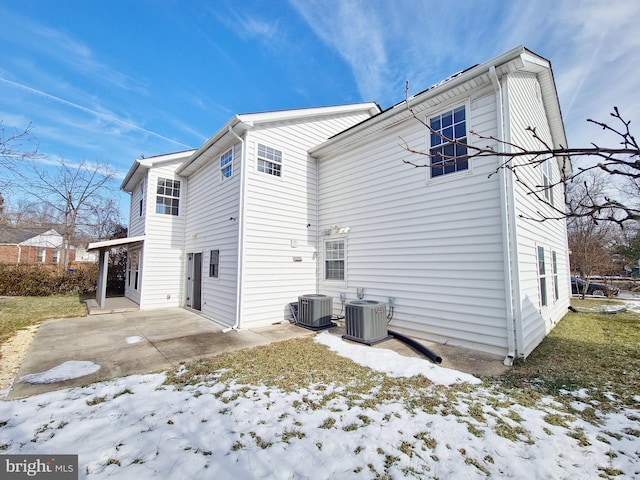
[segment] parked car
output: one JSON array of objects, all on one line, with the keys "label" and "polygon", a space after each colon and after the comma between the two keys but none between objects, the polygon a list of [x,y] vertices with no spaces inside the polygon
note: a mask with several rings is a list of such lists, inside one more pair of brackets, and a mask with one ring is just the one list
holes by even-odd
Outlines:
[{"label": "parked car", "polygon": [[[620,292],[619,288],[601,283],[597,282],[589,282],[586,293],[587,295],[602,296],[617,296]],[[572,294],[583,294],[587,282],[581,278],[572,276],[571,278]]]}]

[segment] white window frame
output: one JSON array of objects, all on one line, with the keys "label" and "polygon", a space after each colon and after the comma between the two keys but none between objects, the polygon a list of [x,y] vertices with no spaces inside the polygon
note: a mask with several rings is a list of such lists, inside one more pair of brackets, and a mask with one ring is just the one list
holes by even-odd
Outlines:
[{"label": "white window frame", "polygon": [[221,252],[217,249],[213,250],[210,250],[209,267],[209,278],[219,278],[220,253]]},{"label": "white window frame", "polygon": [[140,184],[139,205],[139,217],[143,217],[144,215],[144,192],[145,182],[143,179]]},{"label": "white window frame", "polygon": [[559,289],[558,268],[557,255],[557,251],[551,249],[551,259],[552,267],[551,271],[552,279],[552,298],[554,303],[558,302],[559,296]]},{"label": "white window frame", "polygon": [[54,250],[52,260],[53,258],[53,263],[54,263],[58,264],[60,261],[60,251],[58,250]]},{"label": "white window frame", "polygon": [[46,248],[40,248],[38,251],[38,263],[46,263]]},{"label": "white window frame", "polygon": [[179,207],[181,190],[181,180],[162,177],[157,177],[156,194],[156,214],[164,215],[179,216],[180,211]]},{"label": "white window frame", "polygon": [[[323,279],[328,282],[335,282],[344,283],[347,279],[347,267],[346,263],[347,253],[347,242],[345,237],[339,237],[335,238],[331,238],[324,240],[323,251]],[[328,278],[328,262],[339,262],[342,261],[342,278]],[[342,244],[342,257],[330,258],[335,256],[329,253],[329,245],[340,243]]]},{"label": "white window frame", "polygon": [[229,178],[233,177],[233,162],[234,158],[233,153],[233,149],[229,149],[229,150],[220,155],[219,161],[220,163],[221,181],[224,181]]},{"label": "white window frame", "polygon": [[543,194],[544,199],[551,205],[554,205],[553,191],[552,184],[552,164],[553,158],[545,160],[541,165],[541,169]]},{"label": "white window frame", "polygon": [[[468,100],[451,106],[425,118],[427,125],[431,126],[433,120],[437,119],[441,122],[444,116],[451,112],[453,122],[451,126],[452,132],[452,140],[457,140],[465,143],[469,143],[469,114],[470,110]],[[458,169],[459,162],[456,160],[454,171],[446,172],[436,175],[433,174],[436,168],[443,168],[443,166],[432,167],[433,158],[429,156],[429,168],[427,168],[427,182],[438,182],[471,174],[472,168],[471,162],[468,157],[466,161],[466,168]],[[463,148],[455,145],[453,142],[444,142],[440,135],[433,133],[427,128],[426,137],[427,149],[430,155],[434,150],[448,147],[454,149],[452,155],[460,155],[461,152],[455,152],[456,148]],[[464,113],[464,136],[455,133],[455,126],[463,123],[461,122],[455,123],[455,113],[461,109]],[[436,130],[444,134],[442,124]],[[468,155],[468,151],[464,154]]]},{"label": "white window frame", "polygon": [[283,153],[282,151],[273,147],[258,142],[256,150],[256,170],[267,175],[278,178],[282,178],[282,168],[283,160],[282,162]]},{"label": "white window frame", "polygon": [[545,249],[543,245],[537,245],[536,248],[536,268],[538,280],[539,302],[540,307],[543,308],[547,307],[549,303],[548,290],[548,279],[550,276],[547,272]]}]

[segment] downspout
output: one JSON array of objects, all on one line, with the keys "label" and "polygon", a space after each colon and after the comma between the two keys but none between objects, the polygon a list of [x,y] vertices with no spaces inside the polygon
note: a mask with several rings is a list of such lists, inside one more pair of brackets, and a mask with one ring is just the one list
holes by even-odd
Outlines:
[{"label": "downspout", "polygon": [[319,215],[320,199],[319,200],[320,193],[320,178],[319,180],[320,170],[319,160],[316,156],[315,160],[316,172],[316,191],[315,193],[316,197],[315,214],[316,232],[315,236],[316,254],[316,268],[315,283],[316,283],[315,290],[319,294],[321,269],[320,256],[321,247],[320,234]]},{"label": "downspout", "polygon": [[242,294],[244,262],[244,219],[245,197],[245,187],[246,171],[247,167],[246,162],[246,154],[245,141],[233,131],[233,127],[229,124],[228,131],[241,142],[241,157],[240,180],[238,223],[238,261],[237,278],[236,301],[236,307],[235,322],[233,326],[223,330],[224,333],[240,328],[241,316]]},{"label": "downspout", "polygon": [[[508,351],[503,363],[506,365],[511,366],[516,355],[515,340],[515,311],[513,299],[513,281],[511,269],[511,248],[510,237],[511,225],[510,220],[506,168],[499,168],[499,174],[500,196],[503,254],[503,266],[505,286],[505,296],[507,324],[506,327],[507,333]],[[491,66],[488,72],[494,88],[496,97],[497,127],[497,152],[504,152],[504,125],[502,91],[500,81],[497,76],[495,66]],[[498,161],[502,162],[502,157],[498,157]]]}]

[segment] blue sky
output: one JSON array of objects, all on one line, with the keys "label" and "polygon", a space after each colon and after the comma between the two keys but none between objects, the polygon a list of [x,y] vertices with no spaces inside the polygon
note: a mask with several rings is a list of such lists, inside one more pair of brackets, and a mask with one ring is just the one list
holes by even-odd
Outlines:
[{"label": "blue sky", "polygon": [[570,146],[579,147],[601,138],[599,131],[585,122],[587,118],[606,120],[614,104],[636,125],[640,119],[638,68],[640,64],[640,2],[633,0],[531,0],[527,1],[477,0],[366,0],[212,1],[182,0],[4,0],[0,5],[0,117],[7,135],[32,123],[41,154],[74,162],[82,160],[107,162],[123,176],[136,158],[198,147],[235,113],[375,101],[384,109],[404,99],[405,80],[410,81],[410,93],[421,91],[448,76],[522,44],[552,62]]}]

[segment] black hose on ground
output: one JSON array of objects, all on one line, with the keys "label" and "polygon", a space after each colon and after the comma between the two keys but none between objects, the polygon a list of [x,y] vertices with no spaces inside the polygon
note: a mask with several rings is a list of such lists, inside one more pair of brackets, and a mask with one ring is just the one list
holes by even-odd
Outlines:
[{"label": "black hose on ground", "polygon": [[437,364],[442,363],[442,357],[441,357],[423,345],[416,341],[406,336],[392,330],[388,330],[388,334],[401,341],[414,348],[427,357],[433,362]]}]

